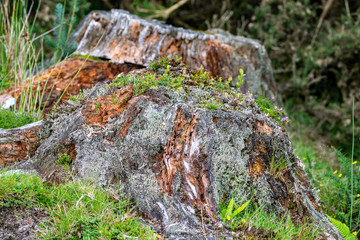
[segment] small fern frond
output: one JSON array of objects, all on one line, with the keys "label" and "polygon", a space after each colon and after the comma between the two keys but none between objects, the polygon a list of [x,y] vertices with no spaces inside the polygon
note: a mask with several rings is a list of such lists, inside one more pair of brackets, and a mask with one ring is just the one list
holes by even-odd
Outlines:
[{"label": "small fern frond", "polygon": [[340,233],[345,239],[350,240],[356,240],[356,237],[351,233],[349,228],[343,223],[329,216],[328,217],[334,226],[338,229]]}]

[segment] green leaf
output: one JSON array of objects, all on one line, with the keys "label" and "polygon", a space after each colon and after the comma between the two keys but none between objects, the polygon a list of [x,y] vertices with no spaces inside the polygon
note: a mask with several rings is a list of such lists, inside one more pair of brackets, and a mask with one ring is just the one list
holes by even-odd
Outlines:
[{"label": "green leaf", "polygon": [[228,208],[227,206],[226,216],[225,217],[229,216],[232,217],[232,213],[234,204],[234,200],[233,197],[229,203]]},{"label": "green leaf", "polygon": [[342,236],[347,240],[356,240],[356,238],[350,231],[348,227],[343,223],[329,216],[328,217],[332,223],[339,231]]},{"label": "green leaf", "polygon": [[232,215],[232,217],[234,217],[244,210],[250,202],[250,200],[248,201],[243,204],[236,210],[235,211]]}]

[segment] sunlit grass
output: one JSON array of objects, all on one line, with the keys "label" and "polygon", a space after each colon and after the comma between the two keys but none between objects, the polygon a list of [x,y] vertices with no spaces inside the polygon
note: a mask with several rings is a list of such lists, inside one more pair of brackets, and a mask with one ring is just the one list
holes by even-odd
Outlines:
[{"label": "sunlit grass", "polygon": [[[135,213],[131,211],[133,205],[126,199],[115,194],[112,190],[100,188],[93,184],[79,181],[73,181],[60,185],[52,185],[43,181],[42,179],[36,176],[17,172],[5,171],[0,171],[0,207],[23,207],[25,208],[38,207],[46,209],[49,214],[48,218],[39,224],[38,237],[42,239],[63,239],[75,237],[77,239],[122,239],[134,237],[141,239],[156,239],[154,233],[138,221],[138,218]],[[110,190],[113,194],[109,194]]]}]

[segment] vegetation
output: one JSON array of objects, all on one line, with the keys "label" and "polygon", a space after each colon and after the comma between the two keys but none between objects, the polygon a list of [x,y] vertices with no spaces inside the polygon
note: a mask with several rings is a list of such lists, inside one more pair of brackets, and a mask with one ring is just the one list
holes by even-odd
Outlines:
[{"label": "vegetation", "polygon": [[0,208],[13,208],[17,207],[46,209],[48,213],[48,217],[39,225],[38,237],[42,239],[120,239],[135,237],[142,239],[156,239],[155,234],[148,228],[139,222],[130,202],[124,198],[115,194],[117,192],[110,189],[102,189],[90,183],[83,183],[80,181],[71,181],[67,183],[58,185],[52,185],[35,176],[17,172],[6,171],[0,171]]},{"label": "vegetation", "polygon": [[[42,56],[42,51],[38,51],[35,47],[34,42],[36,40],[33,35],[33,30],[36,18],[31,22],[29,18],[30,13],[27,10],[28,6],[27,1],[5,1],[5,3],[0,5],[0,76],[0,89],[8,87],[12,84],[16,85],[18,89],[15,93],[15,98],[19,100],[15,103],[14,110],[21,115],[28,114],[34,116],[33,119],[37,119],[41,117],[40,109],[36,104],[36,99],[41,98],[41,92],[36,87],[37,83],[32,80],[29,87],[26,88],[22,83],[25,78],[33,79],[33,73],[38,71],[41,66],[39,63]],[[32,89],[33,85],[35,90]],[[26,118],[29,120],[32,118]]]},{"label": "vegetation", "polygon": [[[203,30],[210,28],[222,28],[236,34],[258,39],[265,45],[273,64],[275,76],[293,125],[290,130],[293,134],[296,153],[305,163],[308,176],[319,192],[323,208],[335,225],[342,230],[343,235],[351,238],[359,231],[360,217],[360,170],[358,161],[360,153],[354,145],[360,142],[360,138],[350,138],[360,134],[360,125],[353,120],[360,119],[359,111],[360,103],[359,90],[360,4],[353,0],[329,1],[324,6],[318,1],[289,0],[249,1],[230,0],[226,1],[185,1],[168,12],[170,6],[175,6],[174,1],[162,0],[142,0],[117,2],[119,1],[104,1],[107,8],[122,7],[145,17],[162,19],[174,25]],[[15,84],[19,87],[16,96],[18,100],[14,108],[9,110],[0,109],[0,128],[14,128],[42,119],[41,102],[44,96],[33,76],[46,67],[45,59],[51,57],[53,64],[68,56],[77,46],[69,43],[69,35],[79,21],[90,9],[100,9],[98,1],[76,0],[70,2],[59,0],[48,2],[50,11],[36,0],[33,6],[24,0],[16,1],[4,0],[0,5],[0,90]],[[39,178],[22,174],[6,174],[0,174],[0,206],[40,207],[48,210],[50,221],[41,225],[40,238],[64,238],[74,235],[86,238],[123,238],[127,236],[137,236],[141,238],[151,238],[154,234],[138,222],[130,210],[132,205],[126,199],[115,200],[107,191],[76,181],[57,186],[42,182]],[[282,107],[276,106],[273,100],[250,94],[241,94],[229,86],[232,79],[225,80],[210,77],[203,69],[190,73],[188,78],[173,74],[172,66],[182,67],[181,59],[164,57],[153,62],[149,67],[154,73],[136,77],[132,75],[121,75],[112,83],[119,87],[131,84],[136,94],[140,94],[149,89],[164,86],[180,90],[186,82],[192,81],[200,86],[208,86],[250,104],[256,103],[263,112],[283,125],[290,121]],[[274,238],[288,238],[311,239],[318,233],[309,225],[295,226],[288,217],[278,218],[265,212],[259,206],[255,209],[248,207],[234,213],[239,209],[231,201],[222,207],[222,218],[233,230],[253,225],[270,231]],[[225,107],[220,101],[205,100],[199,107],[215,110]],[[276,175],[286,164],[285,160],[272,164],[272,174]],[[317,147],[320,137],[326,144],[334,144],[337,148],[324,150]],[[71,158],[65,154],[59,157],[58,163],[63,165],[71,162]],[[240,69],[237,84],[238,88],[246,74]],[[85,96],[81,93],[77,96],[69,96],[74,102]],[[310,135],[310,139],[295,130],[300,128]],[[24,79],[31,79],[30,88],[22,84]],[[203,14],[193,14],[193,9],[204,9]],[[354,151],[351,157],[343,153]],[[351,120],[351,109],[356,109]]]},{"label": "vegetation", "polygon": [[57,161],[55,161],[59,164],[64,164],[62,165],[69,164],[70,164],[72,160],[70,156],[66,153],[62,155],[59,155],[59,157]]},{"label": "vegetation", "polygon": [[79,10],[78,5],[78,1],[74,0],[69,2],[71,10],[71,12],[67,13],[65,8],[62,3],[57,3],[55,8],[54,37],[50,37],[50,35],[46,35],[45,38],[46,42],[53,50],[52,62],[53,64],[66,57],[76,50],[77,44],[78,43],[74,42],[69,44],[69,40],[70,34],[73,29],[76,22],[77,22],[77,18],[76,14],[77,14]]},{"label": "vegetation", "polygon": [[348,227],[343,223],[335,219],[328,216],[331,221],[334,225],[338,229],[340,233],[345,239],[350,240],[356,240],[356,238],[357,232],[355,232],[351,233]]},{"label": "vegetation", "polygon": [[[35,36],[38,29],[37,18],[40,11],[40,5],[34,10],[33,2],[29,7],[28,2],[24,0],[18,1],[11,1],[7,0],[0,4],[0,93],[2,89],[6,89],[12,85],[16,86],[14,96],[16,100],[15,105],[8,110],[0,109],[0,128],[9,128],[18,127],[42,119],[44,108],[42,103],[47,101],[44,96],[45,92],[40,89],[40,81],[34,76],[49,66],[49,62],[45,64],[43,43],[39,46],[40,40],[44,40],[52,49],[52,56],[51,64],[57,63],[75,50],[76,44],[68,44],[69,37],[76,21],[76,13],[79,11],[78,6],[78,0],[70,1],[71,14],[66,14],[65,7],[60,3],[57,4],[55,10],[55,27],[39,36]],[[54,41],[48,34],[54,31]],[[61,99],[66,90],[58,98],[57,103]],[[46,94],[50,97],[51,92]],[[45,85],[46,86],[49,79],[47,79]]]},{"label": "vegetation", "polygon": [[[238,87],[231,87],[230,83],[234,79],[230,78],[225,81],[220,77],[212,77],[208,72],[204,71],[202,66],[196,71],[192,71],[188,74],[183,75],[176,72],[177,67],[185,67],[185,64],[181,62],[181,58],[174,56],[174,58],[162,57],[164,58],[159,58],[150,64],[149,69],[155,72],[154,74],[148,72],[141,75],[126,74],[128,75],[121,74],[115,79],[111,85],[115,85],[120,88],[127,85],[132,85],[134,89],[134,94],[141,94],[151,88],[157,88],[161,86],[168,87],[175,89],[183,89],[183,85],[195,85],[205,89],[211,88],[216,91],[227,95],[241,102],[246,102],[250,104],[256,102],[261,110],[267,115],[280,123],[287,123],[288,119],[285,115],[283,108],[278,108],[272,101],[260,96],[259,96],[254,99],[252,93],[242,94],[240,91],[240,85],[246,75],[242,69],[239,70],[238,81],[236,85]],[[198,106],[210,110],[215,110],[224,108],[224,104],[217,98],[214,97],[210,99],[203,99],[203,103]]]},{"label": "vegetation", "polygon": [[311,224],[305,223],[300,224],[299,226],[293,223],[289,216],[285,213],[281,218],[272,213],[269,213],[260,206],[253,206],[250,208],[246,208],[250,202],[250,200],[244,203],[239,207],[237,207],[232,198],[229,203],[220,203],[219,206],[220,216],[225,224],[231,229],[235,231],[243,231],[250,228],[255,228],[262,229],[267,238],[274,239],[304,239],[313,240],[320,234],[319,230]]},{"label": "vegetation", "polygon": [[360,207],[360,170],[358,162],[348,157],[343,153],[336,149],[327,149],[314,141],[303,144],[307,140],[296,138],[293,144],[296,150],[296,154],[302,159],[306,166],[306,171],[309,178],[314,186],[319,189],[321,204],[325,212],[333,219],[346,225],[350,232],[356,235],[359,230],[360,214],[359,205]]},{"label": "vegetation", "polygon": [[24,112],[18,112],[10,110],[6,110],[2,109],[1,111],[0,109],[0,128],[7,129],[15,128],[23,126],[29,123],[31,123],[39,120],[38,117],[30,115]]}]

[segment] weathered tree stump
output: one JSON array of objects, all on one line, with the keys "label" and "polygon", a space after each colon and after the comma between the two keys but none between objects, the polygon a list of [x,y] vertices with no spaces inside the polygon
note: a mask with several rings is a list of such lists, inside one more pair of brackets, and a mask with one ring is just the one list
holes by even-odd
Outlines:
[{"label": "weathered tree stump", "polygon": [[[195,73],[183,67],[172,66],[169,75],[184,78],[180,87],[158,86],[138,94],[133,85],[119,86],[107,83],[118,74],[132,69],[121,69],[122,63],[137,68],[147,65],[157,57],[178,55],[194,69],[202,65],[214,75],[236,78],[241,67],[248,74],[242,90],[248,90],[281,100],[277,94],[269,59],[263,46],[252,40],[220,33],[202,33],[164,25],[158,22],[143,20],[118,9],[110,12],[94,12],[86,17],[75,32],[72,39],[79,42],[77,54],[93,56],[111,60],[101,63],[76,59],[66,61],[44,72],[55,85],[54,97],[49,93],[49,106],[56,101],[56,96],[61,94],[68,87],[68,94],[75,94],[82,88],[97,84],[90,90],[85,90],[77,100],[68,100],[44,120],[44,124],[32,126],[34,131],[27,135],[26,130],[18,129],[2,131],[0,146],[2,166],[14,164],[13,168],[35,171],[46,179],[57,182],[66,181],[68,174],[57,160],[65,154],[71,159],[69,166],[75,178],[93,181],[102,186],[113,186],[136,202],[139,213],[145,218],[159,224],[159,229],[166,239],[204,239],[204,231],[209,240],[232,236],[232,232],[222,226],[218,214],[218,203],[223,198],[229,200],[232,194],[237,201],[251,199],[268,210],[279,214],[288,213],[295,222],[312,220],[324,231],[323,236],[332,239],[342,239],[336,228],[330,223],[322,211],[316,194],[305,173],[303,164],[294,153],[286,133],[279,123],[262,112],[253,99],[238,98],[240,91],[234,88],[232,93],[221,91],[213,85],[199,84],[192,78]],[[132,72],[132,78],[140,78],[155,73],[148,68]],[[35,153],[26,142],[40,144]],[[11,140],[2,140],[6,134],[13,134],[15,138]],[[166,70],[159,69],[157,78],[162,77]],[[215,102],[217,107],[206,107],[209,102]],[[88,66],[79,72],[78,65]],[[11,95],[11,89],[6,94]],[[36,138],[33,132],[38,132]]]},{"label": "weathered tree stump", "polygon": [[[341,239],[340,235],[321,210],[317,196],[305,173],[303,164],[294,153],[286,133],[279,123],[263,114],[255,102],[238,99],[211,86],[198,86],[190,77],[191,75],[187,69],[172,67],[172,75],[185,78],[180,88],[158,87],[136,95],[131,85],[118,88],[112,84],[99,84],[90,91],[86,91],[83,99],[75,102],[71,101],[57,109],[55,116],[46,120],[42,131],[50,133],[39,147],[34,157],[17,167],[36,171],[45,178],[58,182],[66,180],[66,173],[57,161],[58,157],[66,154],[71,158],[70,169],[77,178],[93,181],[102,186],[113,186],[136,202],[138,209],[142,216],[161,225],[160,230],[167,239],[203,239],[203,231],[209,237],[231,236],[227,229],[219,230],[218,205],[221,198],[229,199],[232,194],[237,201],[250,199],[267,209],[279,214],[288,213],[295,222],[307,221],[311,219],[316,222],[330,239]],[[219,110],[209,110],[202,105],[211,99],[223,104]],[[132,73],[132,77],[146,76],[146,69]]]}]

